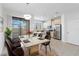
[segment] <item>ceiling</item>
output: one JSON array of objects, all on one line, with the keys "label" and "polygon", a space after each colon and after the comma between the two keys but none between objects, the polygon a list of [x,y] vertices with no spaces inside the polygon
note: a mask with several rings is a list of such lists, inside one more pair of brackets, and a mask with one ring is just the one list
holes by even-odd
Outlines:
[{"label": "ceiling", "polygon": [[74,4],[72,3],[32,3],[28,4],[24,3],[4,3],[3,6],[5,8],[9,10],[9,9],[12,10],[20,12],[26,14],[31,14],[35,16],[39,16],[42,17],[40,16],[45,17],[50,17],[50,18],[54,16],[56,13],[57,11],[59,14],[63,14],[67,12],[74,11],[74,9],[77,10],[75,9],[79,10],[79,4],[75,3]]}]

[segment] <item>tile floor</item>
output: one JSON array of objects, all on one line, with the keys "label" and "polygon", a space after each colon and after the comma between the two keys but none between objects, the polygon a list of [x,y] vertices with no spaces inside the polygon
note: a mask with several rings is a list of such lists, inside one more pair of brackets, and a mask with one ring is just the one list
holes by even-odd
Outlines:
[{"label": "tile floor", "polygon": [[[79,46],[68,43],[60,41],[62,40],[51,39],[51,46],[52,52],[52,56],[79,56]],[[7,50],[5,46],[3,49],[2,55],[0,56],[8,56]],[[42,50],[44,50],[43,47]],[[48,52],[49,53],[49,49]],[[49,55],[50,54],[48,54],[48,55]]]}]

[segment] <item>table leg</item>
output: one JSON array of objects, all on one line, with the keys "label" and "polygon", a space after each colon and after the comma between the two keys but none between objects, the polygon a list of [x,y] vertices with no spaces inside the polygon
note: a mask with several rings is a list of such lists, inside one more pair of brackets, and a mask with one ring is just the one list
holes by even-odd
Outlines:
[{"label": "table leg", "polygon": [[45,53],[47,56],[47,46],[45,46]]},{"label": "table leg", "polygon": [[29,52],[29,57],[30,55],[30,51],[31,51],[30,47],[28,48]]}]

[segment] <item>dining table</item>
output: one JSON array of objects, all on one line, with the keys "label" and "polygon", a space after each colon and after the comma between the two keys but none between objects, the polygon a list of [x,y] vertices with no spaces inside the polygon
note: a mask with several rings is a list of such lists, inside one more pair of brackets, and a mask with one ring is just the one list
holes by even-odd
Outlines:
[{"label": "dining table", "polygon": [[[43,39],[39,39],[39,37],[36,36],[34,37],[25,38],[23,39],[23,38],[20,38],[21,39],[21,45],[24,48],[25,51],[27,47],[30,56],[31,55],[31,50],[32,52],[37,49],[37,53],[39,54],[39,48],[40,46],[39,45],[46,42],[49,42],[49,40],[43,38]],[[33,50],[33,51],[32,50]],[[26,52],[25,52],[26,53]]]}]

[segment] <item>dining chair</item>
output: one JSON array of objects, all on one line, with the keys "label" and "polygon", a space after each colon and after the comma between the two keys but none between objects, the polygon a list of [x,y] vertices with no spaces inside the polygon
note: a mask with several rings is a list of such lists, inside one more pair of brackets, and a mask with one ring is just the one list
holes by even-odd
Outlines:
[{"label": "dining chair", "polygon": [[[6,39],[5,42],[8,51],[9,56],[24,56],[24,52],[21,46],[20,41],[16,40],[13,41],[11,39]],[[11,41],[12,41],[12,42]]]},{"label": "dining chair", "polygon": [[[50,31],[47,31],[44,39],[46,39],[50,41],[48,42],[42,43],[41,46],[42,48],[42,45],[45,46],[45,52],[47,56],[47,47],[48,45],[51,52],[50,40],[51,40],[51,36]],[[41,37],[42,39],[43,34]]]},{"label": "dining chair", "polygon": [[34,32],[33,37],[37,36],[37,33],[35,33]]}]

